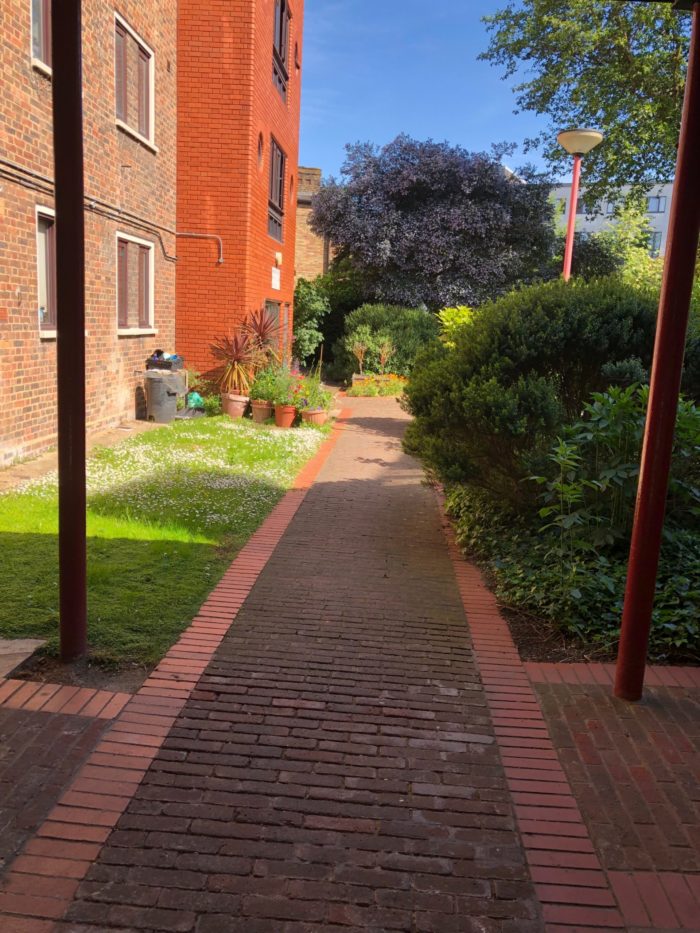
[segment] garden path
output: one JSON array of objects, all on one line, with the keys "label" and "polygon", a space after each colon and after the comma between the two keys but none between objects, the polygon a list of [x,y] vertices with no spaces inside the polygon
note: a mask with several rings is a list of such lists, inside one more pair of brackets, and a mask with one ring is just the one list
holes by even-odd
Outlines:
[{"label": "garden path", "polygon": [[418,930],[535,931],[543,928],[514,822],[514,815],[433,491],[423,484],[421,468],[400,449],[405,417],[394,400],[354,403],[354,415],[258,580],[71,905],[64,928],[72,931],[135,928],[223,933],[227,931]]}]

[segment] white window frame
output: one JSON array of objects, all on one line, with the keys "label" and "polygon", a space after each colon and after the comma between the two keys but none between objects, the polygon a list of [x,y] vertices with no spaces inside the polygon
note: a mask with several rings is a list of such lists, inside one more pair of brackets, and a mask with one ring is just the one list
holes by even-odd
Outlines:
[{"label": "white window frame", "polygon": [[[155,323],[155,242],[118,230],[115,234],[114,244],[115,268],[115,319],[118,336],[131,336],[154,335],[158,333]],[[149,281],[148,285],[149,299],[149,312],[150,326],[145,328],[138,327],[130,328],[123,328],[119,326],[119,286],[118,263],[118,244],[120,240],[131,242],[149,248],[150,252],[149,259]]]},{"label": "white window frame", "polygon": [[28,0],[30,21],[29,40],[29,48],[31,64],[33,68],[48,77],[52,77],[52,67],[34,55],[33,30],[34,32],[34,7],[33,0]]},{"label": "white window frame", "polygon": [[155,99],[155,52],[136,31],[129,24],[120,14],[114,11],[114,25],[119,24],[149,55],[149,128],[150,132],[148,137],[143,136],[138,130],[116,116],[116,44],[113,36],[112,42],[113,54],[112,58],[113,70],[113,84],[115,123],[118,129],[135,139],[157,154],[158,148],[155,143],[155,120],[156,116]]},{"label": "white window frame", "polygon": [[37,299],[36,303],[37,323],[39,334],[41,340],[55,340],[57,337],[57,329],[42,328],[39,313],[38,290],[40,254],[39,227],[39,221],[40,217],[51,218],[55,221],[55,209],[44,205],[37,204],[35,207],[35,231],[36,253],[37,283]]}]

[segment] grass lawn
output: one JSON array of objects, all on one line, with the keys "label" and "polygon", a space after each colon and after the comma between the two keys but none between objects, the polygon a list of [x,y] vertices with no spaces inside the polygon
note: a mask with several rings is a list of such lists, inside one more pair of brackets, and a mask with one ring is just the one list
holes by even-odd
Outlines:
[{"label": "grass lawn", "polygon": [[[92,659],[104,664],[142,663],[150,666],[159,660],[189,622],[237,552],[286,491],[302,464],[317,450],[324,433],[311,427],[284,431],[219,417],[182,421],[129,440],[116,447],[98,449],[88,461],[88,634]],[[0,532],[4,565],[0,621],[0,637],[38,637],[48,639],[47,652],[58,653],[57,506],[56,473],[0,496]]]}]

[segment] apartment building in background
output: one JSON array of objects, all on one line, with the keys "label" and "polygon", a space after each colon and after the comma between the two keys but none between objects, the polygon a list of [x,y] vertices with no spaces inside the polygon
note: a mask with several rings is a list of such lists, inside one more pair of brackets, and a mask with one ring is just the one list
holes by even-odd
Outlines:
[{"label": "apartment building in background", "polygon": [[[206,372],[214,366],[208,344],[223,333],[230,333],[248,312],[265,305],[279,318],[285,346],[291,339],[296,213],[295,181],[298,143],[303,0],[234,0],[85,0],[83,7],[83,49],[86,236],[86,392],[88,429],[92,430],[143,414],[143,371],[146,358],[157,348],[182,353],[188,366]],[[0,441],[0,465],[56,443],[56,319],[50,32],[50,0],[0,0],[0,63],[3,93],[0,102]]]},{"label": "apartment building in background", "polygon": [[302,278],[311,280],[328,271],[331,255],[329,239],[315,234],[310,226],[311,208],[313,196],[320,190],[322,181],[322,169],[299,166],[297,199],[296,280]]},{"label": "apartment building in background", "polygon": [[[670,208],[673,184],[670,182],[653,186],[646,195],[646,213],[651,231],[649,245],[651,254],[655,256],[664,254],[667,240]],[[608,201],[599,205],[591,205],[586,202],[585,190],[581,191],[577,208],[576,231],[591,234],[608,230],[617,222],[614,214],[618,201]],[[552,196],[558,206],[564,210],[564,217],[568,211],[571,185],[558,185],[552,188]],[[621,188],[619,201],[622,201],[630,189],[628,185]]]}]

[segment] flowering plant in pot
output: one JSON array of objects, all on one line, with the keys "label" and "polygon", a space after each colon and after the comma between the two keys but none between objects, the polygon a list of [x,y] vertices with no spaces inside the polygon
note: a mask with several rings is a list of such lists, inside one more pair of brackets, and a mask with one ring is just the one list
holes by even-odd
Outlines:
[{"label": "flowering plant in pot", "polygon": [[212,355],[221,362],[218,383],[221,390],[222,410],[232,418],[242,417],[245,412],[249,399],[248,395],[255,365],[255,349],[248,335],[240,330],[232,336],[219,338],[211,346]]},{"label": "flowering plant in pot", "polygon": [[322,426],[327,420],[333,397],[332,393],[323,387],[320,378],[320,374],[316,373],[306,378],[303,393],[298,402],[303,422]]},{"label": "flowering plant in pot", "polygon": [[296,414],[298,400],[301,388],[300,377],[285,369],[281,369],[277,375],[272,400],[275,411],[275,422],[278,427],[289,428],[293,424]]},{"label": "flowering plant in pot", "polygon": [[269,366],[258,371],[250,388],[250,393],[253,421],[257,423],[262,423],[271,417],[273,412],[273,400],[275,396],[279,370],[275,367]]}]

